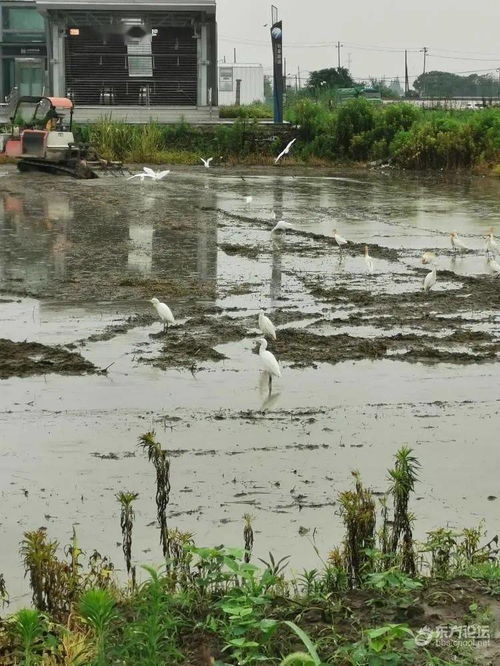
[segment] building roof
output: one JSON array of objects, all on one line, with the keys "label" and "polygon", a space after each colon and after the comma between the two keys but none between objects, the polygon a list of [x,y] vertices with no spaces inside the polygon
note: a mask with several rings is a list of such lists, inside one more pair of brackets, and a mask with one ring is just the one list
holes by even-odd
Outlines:
[{"label": "building roof", "polygon": [[78,9],[106,11],[115,10],[167,10],[198,11],[202,10],[215,11],[216,4],[216,0],[35,0],[36,6],[42,10],[58,9],[65,10],[78,10]]}]

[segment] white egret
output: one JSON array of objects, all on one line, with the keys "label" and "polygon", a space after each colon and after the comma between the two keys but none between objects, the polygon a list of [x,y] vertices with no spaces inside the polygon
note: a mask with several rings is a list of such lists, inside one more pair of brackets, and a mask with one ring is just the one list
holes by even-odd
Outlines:
[{"label": "white egret", "polygon": [[369,253],[368,246],[365,245],[365,249],[364,254],[365,252],[364,260],[367,267],[368,272],[373,273],[374,267],[373,259],[370,257]]},{"label": "white egret", "polygon": [[166,177],[170,172],[170,170],[158,171],[157,172],[152,169],[148,167],[143,167],[143,170],[146,175],[150,177],[155,181],[159,181]]},{"label": "white egret", "polygon": [[271,393],[272,387],[272,377],[281,377],[281,371],[277,360],[271,352],[267,350],[267,341],[264,337],[259,340],[260,344],[259,354],[262,366],[264,370],[268,375],[269,379],[269,393]]},{"label": "white egret", "polygon": [[293,140],[289,142],[283,151],[277,156],[275,160],[275,164],[277,164],[281,158],[285,155],[289,153],[292,146],[296,140],[296,138],[293,139]]},{"label": "white egret", "polygon": [[161,302],[157,298],[153,297],[150,301],[153,305],[160,319],[164,324],[166,328],[170,324],[175,324],[175,319],[171,310],[166,304]]},{"label": "white egret", "polygon": [[459,239],[458,236],[456,232],[452,232],[450,235],[452,248],[456,251],[457,250],[461,252],[469,250],[468,246]]},{"label": "white egret", "polygon": [[490,257],[487,262],[490,269],[490,270],[498,275],[500,275],[500,264],[492,257]]},{"label": "white egret", "polygon": [[203,163],[206,169],[207,167],[207,170],[210,166],[210,164],[213,159],[213,157],[206,159],[200,157],[200,159]]},{"label": "white egret", "polygon": [[424,252],[421,258],[421,260],[423,264],[427,264],[432,263],[435,259],[436,255],[432,252],[431,251],[427,251],[425,252]]},{"label": "white egret", "polygon": [[289,223],[282,220],[275,225],[271,231],[271,233],[282,232],[283,232],[288,229],[293,229],[293,224]]},{"label": "white egret", "polygon": [[436,284],[437,278],[436,264],[433,264],[432,270],[427,274],[424,280],[423,285],[424,292],[429,292],[433,287]]},{"label": "white egret", "polygon": [[141,183],[143,183],[146,178],[151,178],[151,175],[148,174],[144,172],[142,172],[131,176],[127,178],[127,181],[129,181],[137,178],[140,179]]},{"label": "white egret", "polygon": [[246,196],[245,198],[245,202],[248,204],[252,202],[253,201],[253,197],[251,196]]},{"label": "white egret", "polygon": [[341,250],[343,246],[347,244],[347,240],[337,233],[337,229],[333,229],[333,237],[337,245]]},{"label": "white egret", "polygon": [[261,309],[259,313],[258,320],[258,324],[260,329],[262,333],[265,337],[270,337],[276,341],[276,330],[275,326],[269,318],[265,315],[264,310]]},{"label": "white egret", "polygon": [[496,255],[500,254],[500,249],[494,237],[493,233],[493,229],[492,227],[486,237],[486,243],[485,248],[488,254]]}]

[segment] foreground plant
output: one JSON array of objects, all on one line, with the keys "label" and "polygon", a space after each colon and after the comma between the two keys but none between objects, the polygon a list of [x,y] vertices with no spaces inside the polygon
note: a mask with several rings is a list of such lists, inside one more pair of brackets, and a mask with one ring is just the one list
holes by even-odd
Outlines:
[{"label": "foreground plant", "polygon": [[35,663],[36,659],[35,647],[37,643],[42,637],[46,628],[45,618],[40,611],[33,609],[23,609],[14,614],[12,625],[13,631],[20,644],[23,657],[23,666],[30,666]]},{"label": "foreground plant", "polygon": [[78,606],[79,614],[83,620],[94,632],[96,639],[96,647],[98,664],[105,664],[105,642],[106,636],[110,623],[116,615],[115,602],[109,591],[101,589],[90,589],[81,596]]},{"label": "foreground plant", "polygon": [[391,554],[395,557],[399,549],[401,553],[402,570],[411,575],[416,575],[416,565],[411,524],[414,518],[409,512],[409,501],[410,495],[414,490],[420,464],[412,454],[412,449],[403,446],[396,454],[395,466],[389,473],[392,483],[390,490],[394,503],[394,515],[391,539]]},{"label": "foreground plant", "polygon": [[139,438],[139,445],[146,451],[149,461],[153,463],[156,473],[156,494],[157,516],[160,529],[160,543],[162,548],[163,556],[167,559],[170,555],[170,549],[166,511],[169,502],[171,485],[170,484],[170,461],[167,456],[167,453],[155,439],[155,432],[150,432],[143,435]]},{"label": "foreground plant", "polygon": [[138,498],[138,493],[126,492],[119,492],[116,497],[121,507],[121,511],[120,522],[122,534],[122,546],[126,564],[127,572],[130,576],[131,566],[132,542],[132,535],[134,516],[133,502]]}]

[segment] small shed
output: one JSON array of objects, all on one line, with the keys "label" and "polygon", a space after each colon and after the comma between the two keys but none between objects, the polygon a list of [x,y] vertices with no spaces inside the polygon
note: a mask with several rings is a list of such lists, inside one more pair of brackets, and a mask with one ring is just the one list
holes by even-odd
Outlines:
[{"label": "small shed", "polygon": [[237,103],[238,81],[240,81],[239,104],[250,104],[256,101],[263,102],[265,98],[264,95],[264,72],[262,64],[220,63],[218,69],[218,97],[219,105],[232,105]]}]

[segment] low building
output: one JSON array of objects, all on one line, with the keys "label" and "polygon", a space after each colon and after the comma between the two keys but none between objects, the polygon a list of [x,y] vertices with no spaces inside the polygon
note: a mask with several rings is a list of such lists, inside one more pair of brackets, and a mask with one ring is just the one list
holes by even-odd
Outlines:
[{"label": "low building", "polygon": [[[177,115],[189,116],[217,106],[216,0],[57,0],[0,0],[3,16],[17,20],[17,26],[36,24],[40,38],[40,53],[21,53],[18,57],[29,55],[35,69],[43,64],[43,91],[56,96],[70,96],[75,103],[77,120],[92,120],[106,113],[114,118],[140,122],[155,117],[160,120]],[[15,84],[24,93],[27,64],[17,69],[14,62],[14,74],[4,75],[4,97]],[[4,29],[2,39],[2,63],[5,59],[6,40],[9,36]],[[26,33],[27,42],[23,48],[33,48],[33,33]],[[35,79],[40,77],[39,73],[30,75]]]},{"label": "low building", "polygon": [[220,63],[218,71],[219,72],[218,81],[218,97],[219,105],[250,104],[255,101],[264,102],[265,98],[264,93],[264,73],[263,66],[258,64],[228,63]]}]

